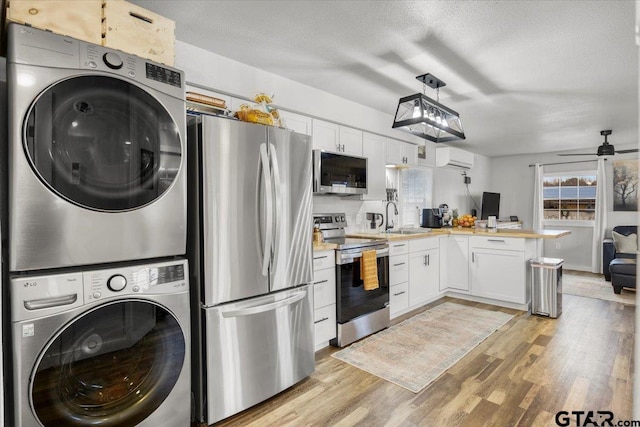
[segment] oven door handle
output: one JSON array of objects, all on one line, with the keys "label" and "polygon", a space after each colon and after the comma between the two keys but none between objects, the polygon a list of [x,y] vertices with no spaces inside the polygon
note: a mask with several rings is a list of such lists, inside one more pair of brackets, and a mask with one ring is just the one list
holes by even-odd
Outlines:
[{"label": "oven door handle", "polygon": [[[348,252],[340,253],[336,258],[336,262],[338,265],[342,265],[351,263],[358,259],[360,259],[362,255],[362,251],[355,252]],[[376,258],[388,257],[389,253],[389,249],[390,248],[386,247],[381,249],[376,249]]]}]

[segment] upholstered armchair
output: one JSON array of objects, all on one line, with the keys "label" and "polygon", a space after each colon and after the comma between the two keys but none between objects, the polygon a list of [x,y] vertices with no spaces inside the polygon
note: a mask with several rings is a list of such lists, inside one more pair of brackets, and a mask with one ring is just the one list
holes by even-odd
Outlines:
[{"label": "upholstered armchair", "polygon": [[[613,228],[612,233],[618,233],[617,242],[612,238],[608,238],[603,241],[602,255],[603,257],[603,272],[606,280],[611,281],[615,293],[619,293],[623,287],[631,288],[635,288],[636,284],[636,264],[637,242],[637,226],[617,226]],[[635,233],[635,238],[629,236]]]}]

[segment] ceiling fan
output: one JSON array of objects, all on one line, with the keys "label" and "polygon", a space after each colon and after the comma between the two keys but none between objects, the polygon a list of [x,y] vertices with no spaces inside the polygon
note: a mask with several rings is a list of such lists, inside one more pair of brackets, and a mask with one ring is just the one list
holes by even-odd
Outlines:
[{"label": "ceiling fan", "polygon": [[599,133],[604,136],[604,142],[598,148],[596,153],[585,153],[563,154],[558,154],[558,156],[568,156],[587,155],[608,156],[616,154],[622,154],[627,153],[638,152],[638,149],[615,150],[614,146],[608,143],[607,139],[608,135],[612,135],[612,130],[603,130]]}]

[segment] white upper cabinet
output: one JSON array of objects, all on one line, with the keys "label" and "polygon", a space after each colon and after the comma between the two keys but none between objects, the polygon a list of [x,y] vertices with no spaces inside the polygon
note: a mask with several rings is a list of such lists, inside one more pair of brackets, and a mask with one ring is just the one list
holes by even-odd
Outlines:
[{"label": "white upper cabinet", "polygon": [[367,194],[362,197],[363,200],[386,200],[386,174],[385,151],[387,138],[377,135],[363,132],[363,156],[368,159],[367,170]]},{"label": "white upper cabinet", "polygon": [[418,163],[418,149],[416,145],[404,142],[398,140],[388,139],[386,145],[386,164],[390,165],[405,166],[416,166]]},{"label": "white upper cabinet", "polygon": [[363,156],[363,133],[359,130],[316,119],[313,119],[312,124],[313,131],[312,136],[314,149],[319,149],[331,152],[347,154],[358,156]]},{"label": "white upper cabinet", "polygon": [[283,122],[284,127],[298,133],[309,135],[313,134],[312,133],[312,119],[309,117],[294,113],[282,110],[278,110],[280,116]]}]

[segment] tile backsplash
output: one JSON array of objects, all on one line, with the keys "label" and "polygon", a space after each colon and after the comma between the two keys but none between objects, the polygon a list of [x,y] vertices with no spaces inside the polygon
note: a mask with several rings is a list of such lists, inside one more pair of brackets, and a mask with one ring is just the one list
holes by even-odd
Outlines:
[{"label": "tile backsplash", "polygon": [[[386,202],[378,201],[361,201],[354,197],[350,197],[328,196],[326,195],[318,196],[313,195],[313,213],[345,213],[347,221],[346,233],[376,232],[384,231],[384,224],[386,224],[386,216],[383,225],[375,229],[370,229],[370,221],[366,219],[366,213],[371,212],[386,215],[385,210]],[[398,223],[397,216],[394,223]],[[389,211],[392,212],[392,207]]]}]

